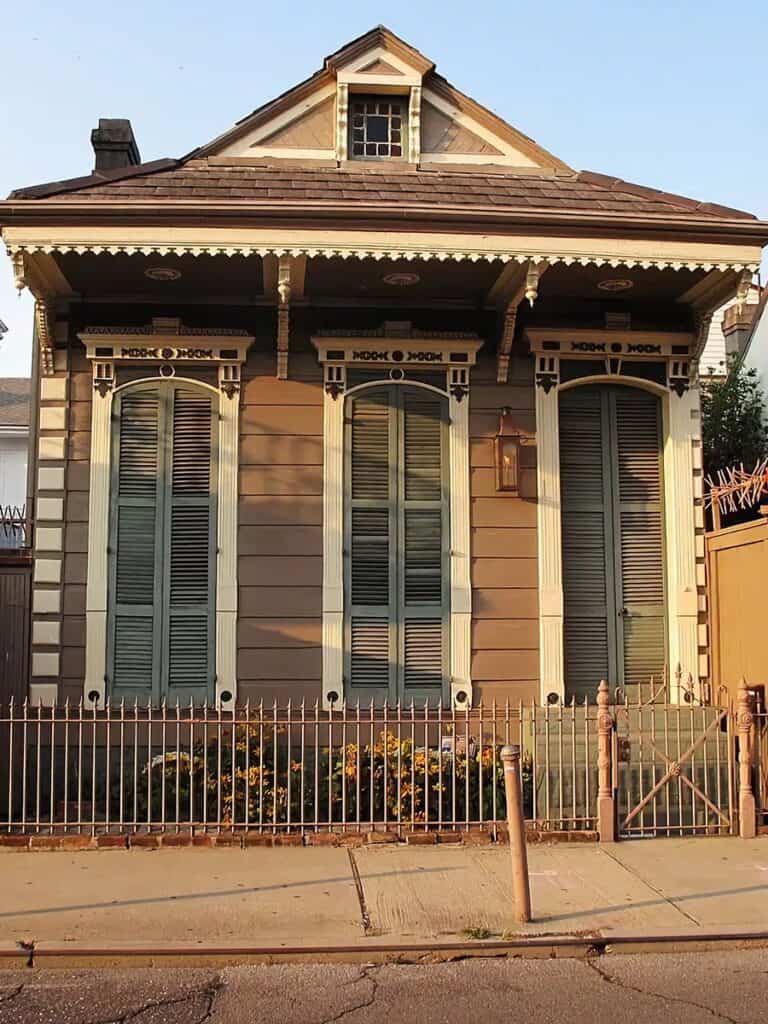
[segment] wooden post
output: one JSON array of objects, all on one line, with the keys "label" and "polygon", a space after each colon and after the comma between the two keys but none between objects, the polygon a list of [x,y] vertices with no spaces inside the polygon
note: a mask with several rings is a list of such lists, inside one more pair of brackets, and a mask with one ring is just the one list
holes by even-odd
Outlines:
[{"label": "wooden post", "polygon": [[598,712],[597,720],[598,734],[598,808],[597,819],[599,838],[601,842],[616,842],[615,804],[612,780],[612,754],[614,721],[610,711],[610,695],[607,681],[601,680],[597,696]]},{"label": "wooden post", "polygon": [[750,839],[756,837],[756,804],[752,784],[754,705],[753,695],[749,691],[746,680],[742,677],[739,684],[737,699],[737,714],[736,719],[739,748],[739,834],[741,838]]},{"label": "wooden post", "polygon": [[520,747],[515,745],[507,745],[501,748],[500,755],[503,763],[510,849],[512,864],[513,889],[515,906],[515,919],[521,923],[531,922],[531,904],[522,792],[522,779],[520,769]]}]

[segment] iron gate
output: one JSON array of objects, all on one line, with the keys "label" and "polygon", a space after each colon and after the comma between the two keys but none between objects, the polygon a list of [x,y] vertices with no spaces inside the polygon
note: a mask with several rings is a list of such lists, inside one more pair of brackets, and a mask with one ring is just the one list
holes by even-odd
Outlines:
[{"label": "iron gate", "polygon": [[639,837],[731,834],[735,831],[735,748],[731,716],[727,708],[655,703],[622,704],[615,707],[614,785],[617,801],[618,833],[620,838]]}]

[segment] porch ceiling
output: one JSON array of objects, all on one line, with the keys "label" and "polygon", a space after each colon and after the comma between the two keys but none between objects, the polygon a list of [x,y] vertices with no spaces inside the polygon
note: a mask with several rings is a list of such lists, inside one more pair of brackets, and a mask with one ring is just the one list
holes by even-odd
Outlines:
[{"label": "porch ceiling", "polygon": [[[98,299],[123,299],[162,303],[189,303],[274,304],[277,300],[277,257],[213,255],[70,253],[30,256],[47,279],[48,292]],[[506,294],[493,286],[504,276],[506,265],[499,262],[469,261],[359,259],[308,257],[301,290],[294,289],[293,304],[337,304],[407,307],[462,306],[466,308],[500,308]],[[605,303],[607,309],[625,304],[678,302],[708,275],[705,270],[569,265],[557,264],[540,277],[539,296],[548,300],[576,298]],[[609,291],[598,287],[603,281],[630,280],[631,287],[623,291]],[[157,280],[151,271],[170,271],[169,279]]]}]

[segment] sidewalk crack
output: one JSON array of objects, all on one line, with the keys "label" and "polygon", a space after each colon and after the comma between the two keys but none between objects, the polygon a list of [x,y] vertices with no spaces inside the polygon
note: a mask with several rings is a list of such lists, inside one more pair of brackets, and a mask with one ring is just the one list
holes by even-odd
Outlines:
[{"label": "sidewalk crack", "polygon": [[371,931],[371,921],[370,914],[367,907],[364,889],[358,866],[352,850],[349,846],[347,851],[354,883],[356,889],[361,915],[361,919],[364,935],[369,935]]},{"label": "sidewalk crack", "polygon": [[630,984],[606,971],[597,964],[595,955],[588,955],[585,959],[586,966],[593,971],[606,983],[627,991],[650,997],[659,999],[666,1003],[670,1002],[702,1010],[710,1014],[717,1020],[723,1021],[727,1024],[743,1024],[745,1023],[715,1010],[711,1007],[694,1001],[646,989]]},{"label": "sidewalk crack", "polygon": [[676,901],[668,896],[650,882],[637,871],[610,852],[603,846],[600,851],[608,857],[616,864],[622,868],[628,873],[634,876],[672,908],[698,927],[701,927],[701,921],[696,918],[678,905]]},{"label": "sidewalk crack", "polygon": [[367,997],[357,1004],[353,1006],[341,1011],[334,1016],[325,1019],[319,1024],[333,1024],[358,1011],[366,1009],[374,1004],[378,994],[379,984],[373,974],[374,971],[378,971],[382,965],[367,965],[361,969],[360,974],[351,984],[358,984],[365,981],[369,983],[371,987]]},{"label": "sidewalk crack", "polygon": [[25,984],[21,983],[13,989],[4,992],[0,991],[0,1006],[10,1002],[19,996],[25,988]]}]

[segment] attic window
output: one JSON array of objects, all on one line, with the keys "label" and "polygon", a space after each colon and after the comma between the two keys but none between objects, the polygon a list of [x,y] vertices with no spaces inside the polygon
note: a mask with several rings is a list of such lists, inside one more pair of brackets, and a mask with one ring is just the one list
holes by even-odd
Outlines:
[{"label": "attic window", "polygon": [[350,102],[351,109],[349,151],[353,159],[398,159],[404,156],[407,104],[404,98],[388,96],[361,96],[353,95]]}]

